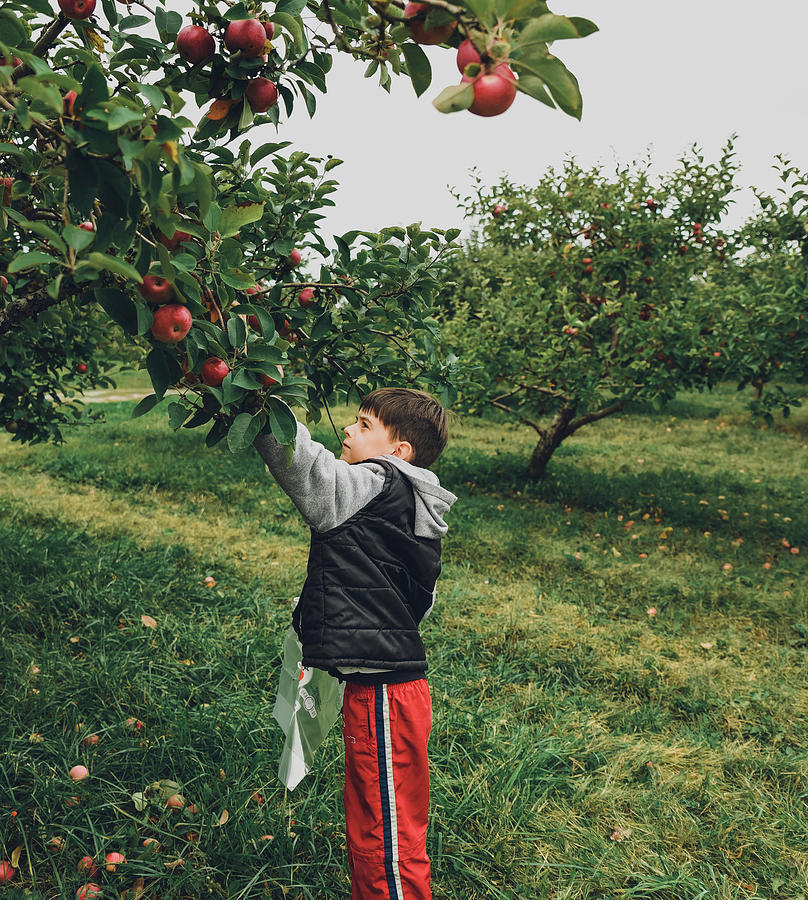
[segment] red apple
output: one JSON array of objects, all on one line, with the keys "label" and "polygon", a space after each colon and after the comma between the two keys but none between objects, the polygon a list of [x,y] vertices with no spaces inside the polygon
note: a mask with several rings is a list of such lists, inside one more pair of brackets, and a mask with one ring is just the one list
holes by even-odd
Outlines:
[{"label": "red apple", "polygon": [[93,222],[89,221],[81,222],[78,227],[83,230],[94,232],[96,228]]},{"label": "red apple", "polygon": [[501,204],[496,204],[493,208],[492,213],[494,217],[499,217],[502,213],[506,211],[507,207]]},{"label": "red apple", "polygon": [[12,60],[9,64],[8,58],[4,56],[0,56],[0,66],[4,66],[11,65],[15,68],[23,63],[15,54],[12,58]]},{"label": "red apple", "polygon": [[261,77],[249,80],[245,93],[250,106],[253,112],[258,113],[266,112],[270,108],[277,102],[278,94],[277,87],[273,82],[266,78]]},{"label": "red apple", "polygon": [[0,182],[2,185],[3,190],[2,197],[2,206],[10,206],[12,199],[12,192],[14,181],[13,177],[4,177]]},{"label": "red apple", "polygon": [[162,276],[156,275],[147,275],[138,289],[141,294],[148,303],[155,304],[162,304],[169,303],[174,297],[174,289],[171,283],[167,279]]},{"label": "red apple", "polygon": [[181,809],[185,804],[185,799],[180,793],[176,793],[169,796],[166,800],[166,807],[173,809]]},{"label": "red apple", "polygon": [[115,851],[108,853],[105,857],[105,867],[108,872],[115,872],[117,865],[126,863],[126,858],[122,853]]},{"label": "red apple", "polygon": [[58,0],[58,4],[63,13],[69,18],[74,19],[85,19],[91,16],[94,11],[96,4],[96,0]]},{"label": "red apple", "polygon": [[3,274],[0,278],[0,292],[5,292],[8,287],[8,280]]},{"label": "red apple", "polygon": [[166,343],[174,344],[184,339],[192,327],[193,319],[188,308],[180,304],[169,304],[160,307],[155,311],[151,331],[156,339]]},{"label": "red apple", "polygon": [[587,257],[583,258],[582,263],[585,265],[589,265],[592,263],[592,259],[590,257]]},{"label": "red apple", "polygon": [[[278,381],[270,376],[266,374],[262,374],[261,377],[262,386],[266,388],[278,383]],[[283,367],[279,365],[275,368],[277,368],[281,378],[283,378]]]},{"label": "red apple", "polygon": [[93,877],[99,874],[100,870],[95,861],[91,856],[84,856],[79,861],[77,865],[77,870],[79,873],[87,875],[89,877]]},{"label": "red apple", "polygon": [[161,233],[158,237],[158,241],[172,251],[177,250],[180,244],[191,239],[191,235],[182,231],[175,231],[170,239],[167,235]]},{"label": "red apple", "polygon": [[220,386],[230,370],[228,364],[223,360],[216,357],[209,357],[203,364],[201,370],[201,379],[206,385],[213,386]]},{"label": "red apple", "polygon": [[76,371],[80,374],[85,374],[88,370],[88,366],[84,363],[79,363],[76,367]]},{"label": "red apple", "polygon": [[474,79],[463,77],[464,81],[473,80],[474,101],[468,110],[474,114],[486,117],[498,115],[507,110],[513,103],[517,92],[514,75],[508,64],[500,64],[493,72],[482,74]]},{"label": "red apple", "polygon": [[456,61],[460,74],[464,74],[466,65],[473,63],[481,63],[481,56],[469,38],[467,38],[459,44]]},{"label": "red apple", "polygon": [[456,20],[437,27],[426,29],[423,24],[429,9],[428,5],[409,1],[404,8],[404,18],[409,20],[408,25],[411,36],[415,42],[425,45],[443,44],[456,27]]},{"label": "red apple", "polygon": [[312,304],[315,292],[312,288],[305,288],[298,293],[298,300],[301,306],[305,308]]},{"label": "red apple", "polygon": [[64,95],[63,102],[63,114],[67,116],[73,116],[74,105],[77,98],[77,94],[75,90],[70,90]]},{"label": "red apple", "polygon": [[270,21],[264,21],[262,23],[267,39],[271,40],[274,36],[274,24]]},{"label": "red apple", "polygon": [[295,247],[291,252],[288,257],[288,261],[291,266],[297,266],[301,262],[302,256],[301,251]]},{"label": "red apple", "polygon": [[0,861],[0,884],[5,884],[12,880],[15,874],[15,871],[10,862],[6,861]]},{"label": "red apple", "polygon": [[89,775],[88,769],[83,765],[78,764],[72,767],[69,771],[69,776],[75,781],[85,780]]},{"label": "red apple", "polygon": [[252,329],[256,331],[260,334],[262,334],[262,329],[258,317],[254,315],[249,315],[247,320],[249,325]]},{"label": "red apple", "polygon": [[257,18],[230,21],[226,29],[224,39],[226,47],[232,52],[240,51],[244,57],[254,57],[261,56],[264,52],[267,36],[264,26]]},{"label": "red apple", "polygon": [[290,335],[291,325],[288,319],[284,319],[283,325],[277,329],[277,334],[283,338],[286,338]]},{"label": "red apple", "polygon": [[177,50],[183,59],[193,64],[203,61],[215,52],[215,42],[213,36],[203,27],[199,25],[188,25],[177,34]]},{"label": "red apple", "polygon": [[78,888],[76,892],[76,900],[90,900],[101,896],[102,888],[96,883],[89,882]]},{"label": "red apple", "polygon": [[85,746],[92,746],[97,744],[99,740],[99,736],[94,733],[85,737],[81,743]]}]

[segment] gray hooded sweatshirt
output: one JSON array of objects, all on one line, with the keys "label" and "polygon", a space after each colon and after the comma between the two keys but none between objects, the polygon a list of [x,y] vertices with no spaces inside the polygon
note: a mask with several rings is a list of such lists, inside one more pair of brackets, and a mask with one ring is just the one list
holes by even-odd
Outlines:
[{"label": "gray hooded sweatshirt", "polygon": [[[268,469],[293,502],[308,525],[316,531],[325,532],[345,522],[382,491],[385,479],[384,468],[371,460],[352,464],[338,458],[323,445],[313,440],[306,426],[298,421],[295,451],[291,463],[286,466],[286,448],[269,435],[261,435],[255,439],[254,445]],[[383,455],[384,459],[396,467],[412,484],[415,503],[414,534],[437,540],[446,534],[448,527],[443,517],[458,497],[440,486],[437,476],[430,470],[413,465],[395,456]],[[370,671],[355,668],[342,671]]]}]

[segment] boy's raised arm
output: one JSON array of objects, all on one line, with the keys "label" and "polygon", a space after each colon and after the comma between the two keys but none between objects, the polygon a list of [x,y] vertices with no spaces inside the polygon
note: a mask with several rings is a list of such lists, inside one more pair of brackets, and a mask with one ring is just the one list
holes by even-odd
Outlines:
[{"label": "boy's raised arm", "polygon": [[286,448],[269,435],[258,435],[253,445],[273,475],[298,509],[306,522],[317,531],[327,531],[347,520],[381,491],[384,484],[384,470],[374,463],[352,465],[335,457],[331,451],[313,439],[303,423],[298,422],[295,451],[290,465],[286,465]]}]

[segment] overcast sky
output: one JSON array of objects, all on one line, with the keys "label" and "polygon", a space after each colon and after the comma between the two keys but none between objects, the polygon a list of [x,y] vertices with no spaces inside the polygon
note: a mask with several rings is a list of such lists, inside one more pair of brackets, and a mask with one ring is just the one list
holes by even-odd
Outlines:
[{"label": "overcast sky", "polygon": [[[329,76],[327,95],[318,95],[318,112],[311,121],[301,103],[289,122],[281,122],[279,136],[316,155],[332,154],[346,161],[333,172],[341,185],[324,225],[324,234],[421,221],[424,227],[463,227],[462,215],[448,189],[469,187],[469,170],[475,166],[493,183],[503,171],[525,184],[570,153],[586,164],[616,159],[624,163],[643,155],[649,147],[659,169],[669,168],[694,140],[713,160],[730,134],[737,131],[742,183],[774,190],[777,185],[771,168],[777,152],[808,169],[808,107],[805,94],[805,37],[808,32],[808,3],[803,0],[680,0],[676,4],[649,0],[555,0],[553,12],[589,17],[599,25],[601,32],[581,40],[556,42],[555,51],[579,79],[585,103],[581,123],[520,93],[508,112],[488,119],[462,112],[444,116],[430,102],[444,86],[459,82],[454,50],[426,46],[433,68],[433,85],[418,99],[407,79],[394,79],[390,96],[378,86],[378,78],[363,79],[365,64],[339,55]],[[257,143],[272,138],[276,129],[265,126],[251,138]],[[755,208],[749,195],[732,218],[738,219]]]}]

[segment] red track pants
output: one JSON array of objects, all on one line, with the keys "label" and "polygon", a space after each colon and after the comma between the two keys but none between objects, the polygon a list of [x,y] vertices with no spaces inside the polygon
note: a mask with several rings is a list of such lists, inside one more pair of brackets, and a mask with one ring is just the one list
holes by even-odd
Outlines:
[{"label": "red track pants", "polygon": [[429,795],[427,743],[432,723],[431,699],[426,679],[370,687],[346,683],[343,701],[343,733],[345,745],[345,788],[344,797],[347,843],[352,883],[351,900],[431,900],[430,863],[426,848]]}]

